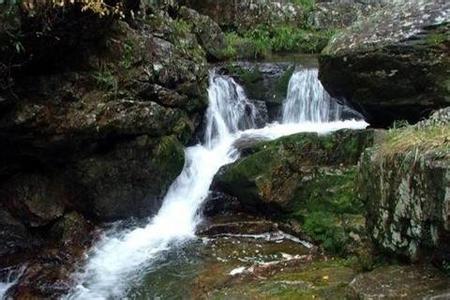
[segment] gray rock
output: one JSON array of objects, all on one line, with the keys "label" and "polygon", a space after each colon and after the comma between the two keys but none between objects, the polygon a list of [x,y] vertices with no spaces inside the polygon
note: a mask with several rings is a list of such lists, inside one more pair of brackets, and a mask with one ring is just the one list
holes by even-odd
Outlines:
[{"label": "gray rock", "polygon": [[448,82],[448,71],[450,64],[448,41],[449,37],[450,3],[444,0],[431,1],[416,0],[412,1],[394,1],[366,19],[362,19],[340,34],[334,36],[320,57],[320,78],[324,86],[332,96],[345,98],[366,117],[369,123],[375,126],[387,126],[396,120],[405,119],[412,122],[416,122],[436,108],[448,106],[450,102],[450,92]]},{"label": "gray rock", "polygon": [[[376,146],[365,151],[361,158],[357,185],[359,195],[365,204],[367,225],[368,230],[377,247],[385,251],[414,260],[433,258],[437,264],[443,265],[447,264],[449,259],[448,255],[450,247],[450,200],[449,196],[450,178],[450,152],[449,129],[450,120],[447,109],[437,113],[429,120],[413,126],[386,133],[384,138],[377,142]],[[412,141],[416,143],[408,147],[402,145]],[[437,141],[433,136],[442,132]]]}]

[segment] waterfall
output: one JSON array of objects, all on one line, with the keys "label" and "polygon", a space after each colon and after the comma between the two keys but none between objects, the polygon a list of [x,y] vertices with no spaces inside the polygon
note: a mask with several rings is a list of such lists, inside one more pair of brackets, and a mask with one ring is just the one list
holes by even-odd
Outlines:
[{"label": "waterfall", "polygon": [[[247,100],[243,89],[232,78],[211,72],[208,91],[209,105],[206,115],[206,129],[203,143],[185,149],[186,162],[183,170],[168,190],[160,210],[157,215],[149,219],[147,225],[126,230],[113,230],[105,234],[88,254],[85,265],[72,277],[77,283],[66,299],[107,299],[125,298],[131,282],[139,282],[152,265],[156,264],[164,252],[195,238],[195,230],[200,221],[199,208],[209,193],[209,188],[214,176],[221,167],[236,160],[239,154],[233,145],[240,138],[250,136],[267,139],[271,139],[301,131],[325,133],[342,128],[364,128],[367,124],[363,122],[353,121],[349,122],[309,123],[270,124],[263,128],[255,129],[256,108]],[[300,83],[305,88],[313,90],[317,89],[317,84],[311,79]],[[300,92],[291,86],[291,94]],[[294,105],[289,99],[285,107]],[[315,88],[309,88],[306,84],[314,84]],[[325,107],[318,104],[317,111]]]},{"label": "waterfall", "polygon": [[25,269],[25,267],[22,267],[18,268],[9,268],[1,270],[0,269],[0,273],[5,273],[5,280],[2,282],[0,282],[0,299],[7,299],[6,295],[9,289],[10,288],[16,284],[22,275]]},{"label": "waterfall", "polygon": [[257,108],[249,102],[242,87],[235,82],[230,76],[218,75],[212,70],[209,77],[209,87],[208,91],[209,101],[209,105],[206,116],[207,123],[205,135],[205,142],[208,147],[211,147],[215,139],[221,140],[224,136],[238,131],[256,127]]},{"label": "waterfall", "polygon": [[283,123],[301,123],[308,122],[319,123],[337,121],[341,119],[342,106],[326,92],[318,78],[318,70],[314,68],[310,69],[303,69],[294,73],[289,81],[287,95],[285,102],[283,104],[283,112],[282,119]]},{"label": "waterfall", "polygon": [[86,266],[74,277],[79,283],[72,293],[67,297],[71,299],[105,299],[111,297],[123,298],[129,282],[140,278],[143,270],[165,250],[174,245],[194,237],[196,226],[200,221],[198,210],[203,201],[207,197],[212,180],[214,176],[221,166],[233,162],[238,156],[237,151],[233,149],[232,144],[234,140],[233,134],[242,129],[254,127],[255,108],[248,101],[242,88],[236,84],[232,78],[218,75],[213,72],[210,75],[210,86],[208,90],[210,104],[207,110],[207,127],[205,133],[205,143],[187,148],[185,152],[186,162],[182,172],[169,189],[159,212],[146,226],[105,236],[90,253]]}]

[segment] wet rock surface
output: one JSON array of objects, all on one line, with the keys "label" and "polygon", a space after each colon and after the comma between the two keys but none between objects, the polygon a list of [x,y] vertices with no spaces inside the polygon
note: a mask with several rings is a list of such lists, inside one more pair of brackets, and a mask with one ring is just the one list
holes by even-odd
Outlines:
[{"label": "wet rock surface", "polygon": [[448,73],[449,64],[448,31],[448,21],[450,17],[450,8],[447,1],[415,1],[396,1],[386,6],[366,19],[361,20],[333,38],[320,57],[320,78],[324,86],[332,96],[346,98],[355,108],[365,115],[368,122],[374,126],[386,126],[397,120],[404,119],[414,123],[426,116],[434,109],[449,106]]},{"label": "wet rock surface", "polygon": [[450,279],[431,266],[427,265],[421,265],[417,266],[388,266],[378,268],[371,272],[358,275],[350,284],[349,294],[351,299],[431,299],[447,299],[450,295]]},{"label": "wet rock surface", "polygon": [[269,122],[279,118],[280,111],[283,100],[286,98],[287,89],[289,81],[296,67],[295,62],[264,62],[260,63],[248,62],[233,62],[218,66],[218,71],[234,78],[237,82],[243,86],[247,96],[253,101],[258,100],[264,102],[267,107]]}]

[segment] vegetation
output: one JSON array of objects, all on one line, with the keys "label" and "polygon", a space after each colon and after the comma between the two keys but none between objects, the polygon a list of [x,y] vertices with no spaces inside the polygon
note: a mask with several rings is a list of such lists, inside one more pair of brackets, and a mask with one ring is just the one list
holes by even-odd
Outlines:
[{"label": "vegetation", "polygon": [[450,124],[431,124],[427,126],[408,126],[390,129],[387,134],[383,143],[380,147],[380,155],[392,156],[396,153],[402,153],[414,151],[424,152],[432,150],[443,150],[446,154],[450,149]]},{"label": "vegetation", "polygon": [[23,0],[20,5],[22,9],[32,14],[37,12],[41,10],[47,10],[53,7],[63,7],[71,5],[80,5],[82,11],[90,11],[101,16],[109,15],[114,14],[123,16],[123,5],[121,1],[112,1],[113,4],[108,3],[103,0],[45,0],[41,1],[27,0]]},{"label": "vegetation", "polygon": [[350,241],[349,233],[353,231],[357,232],[363,223],[363,219],[360,213],[362,206],[354,190],[355,171],[354,167],[347,170],[337,171],[333,173],[325,172],[316,174],[312,179],[298,190],[295,196],[296,200],[296,208],[291,216],[303,224],[303,228],[308,235],[315,240],[321,243],[324,249],[331,253],[342,255],[347,254]]},{"label": "vegetation", "polygon": [[228,57],[257,58],[263,58],[274,52],[290,52],[313,53],[318,53],[327,45],[328,41],[334,33],[333,31],[319,31],[311,29],[299,28],[289,25],[268,26],[260,25],[254,29],[241,34],[233,32],[226,33],[226,38],[228,43],[228,47],[225,51]]}]

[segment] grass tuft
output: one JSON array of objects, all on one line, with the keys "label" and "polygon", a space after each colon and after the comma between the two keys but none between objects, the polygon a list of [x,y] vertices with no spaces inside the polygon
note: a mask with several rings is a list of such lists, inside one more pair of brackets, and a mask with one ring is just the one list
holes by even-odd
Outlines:
[{"label": "grass tuft", "polygon": [[397,153],[402,153],[415,151],[426,152],[434,150],[435,151],[443,151],[450,155],[450,124],[441,124],[437,125],[433,125],[421,127],[415,126],[406,126],[408,127],[390,129],[387,134],[386,138],[380,147],[379,151],[380,155],[391,156]]}]

